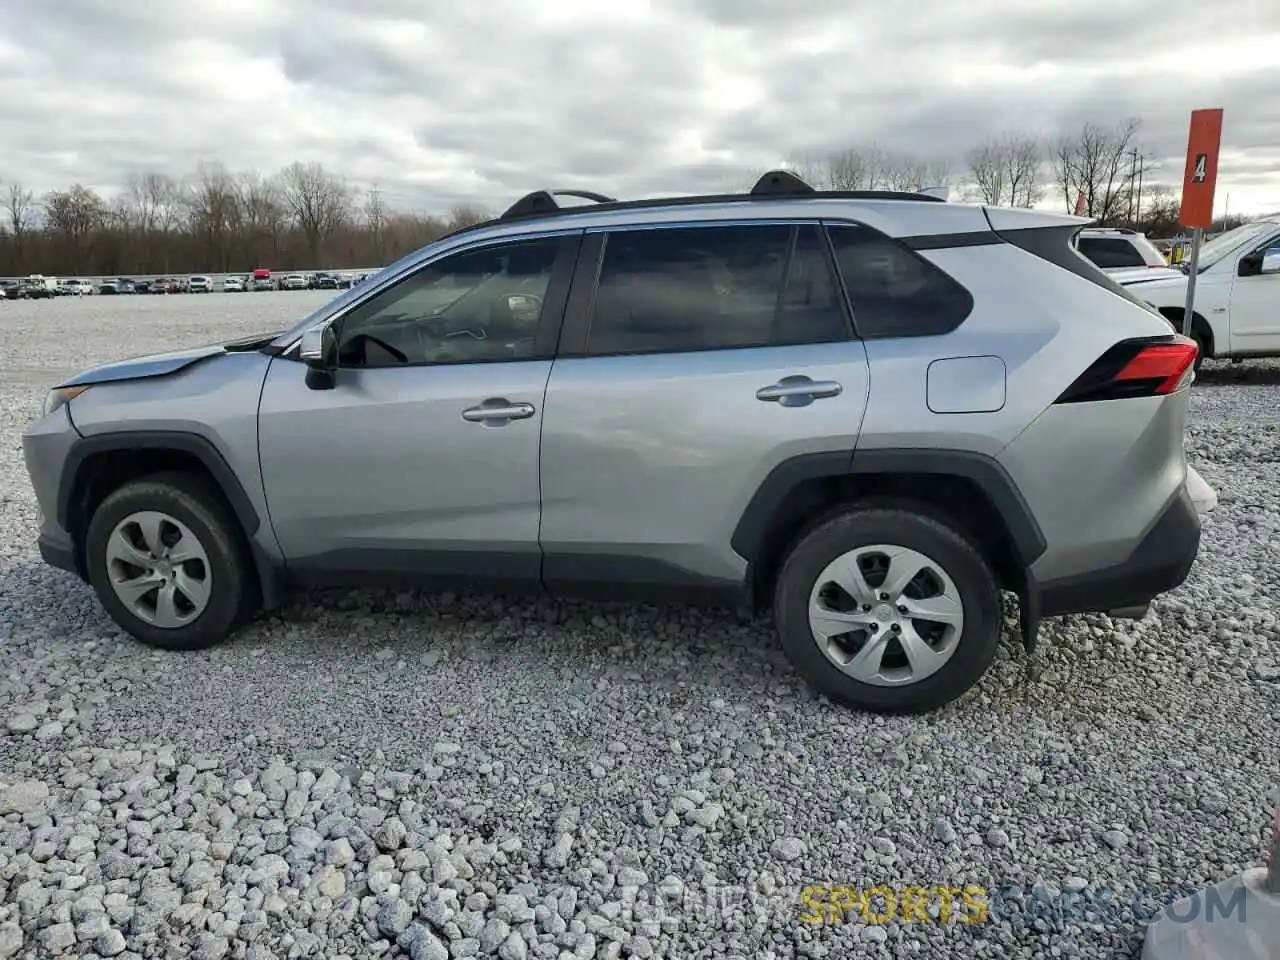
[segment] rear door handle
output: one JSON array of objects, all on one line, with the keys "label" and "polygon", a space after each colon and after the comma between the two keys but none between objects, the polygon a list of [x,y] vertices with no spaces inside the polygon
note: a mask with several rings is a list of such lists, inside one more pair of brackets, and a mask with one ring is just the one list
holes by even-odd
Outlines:
[{"label": "rear door handle", "polygon": [[503,398],[491,398],[477,406],[462,410],[463,420],[489,425],[497,426],[513,420],[520,420],[532,418],[536,409],[529,403],[512,403]]},{"label": "rear door handle", "polygon": [[776,383],[759,389],[756,393],[757,400],[769,402],[777,402],[783,406],[802,406],[810,404],[816,399],[836,397],[842,393],[843,387],[838,381],[815,381],[805,375],[787,376]]}]

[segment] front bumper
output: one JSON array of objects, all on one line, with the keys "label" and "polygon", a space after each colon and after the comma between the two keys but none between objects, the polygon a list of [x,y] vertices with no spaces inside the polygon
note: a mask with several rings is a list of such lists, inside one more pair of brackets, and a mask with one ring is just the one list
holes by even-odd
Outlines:
[{"label": "front bumper", "polygon": [[59,523],[59,497],[64,469],[70,452],[80,436],[70,420],[69,405],[64,405],[52,414],[34,420],[25,430],[22,437],[24,461],[38,504],[41,524],[37,544],[41,557],[52,566],[80,573],[73,538]]},{"label": "front bumper", "polygon": [[1143,606],[1160,594],[1176,588],[1185,580],[1197,556],[1201,532],[1200,516],[1185,483],[1166,506],[1153,526],[1126,560],[1112,567],[1037,584],[1040,616],[1055,616],[1085,612],[1102,612]]}]

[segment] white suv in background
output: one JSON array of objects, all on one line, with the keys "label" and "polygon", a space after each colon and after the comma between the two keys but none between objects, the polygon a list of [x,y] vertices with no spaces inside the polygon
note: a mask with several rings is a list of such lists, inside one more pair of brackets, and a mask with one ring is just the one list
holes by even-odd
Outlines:
[{"label": "white suv in background", "polygon": [[1079,252],[1103,270],[1109,272],[1139,268],[1168,268],[1168,264],[1163,255],[1144,234],[1130,229],[1093,227],[1082,230],[1076,239],[1076,246]]}]

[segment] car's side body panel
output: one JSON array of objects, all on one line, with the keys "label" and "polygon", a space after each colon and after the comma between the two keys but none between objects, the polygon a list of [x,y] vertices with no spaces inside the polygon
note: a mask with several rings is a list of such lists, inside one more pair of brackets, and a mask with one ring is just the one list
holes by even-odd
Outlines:
[{"label": "car's side body panel", "polygon": [[[542,457],[543,510],[541,544],[553,568],[555,555],[630,554],[660,561],[713,580],[746,579],[746,561],[730,544],[733,531],[755,492],[778,463],[800,454],[835,452],[847,459],[856,445],[867,394],[866,352],[861,342],[834,343],[668,355],[567,358],[557,360],[548,386]],[[755,392],[793,374],[842,384],[842,394],[796,408],[758,401]]]},{"label": "car's side body panel", "polygon": [[[342,371],[341,386],[321,392],[306,387],[304,365],[278,357],[271,366],[263,392],[260,423],[262,474],[274,527],[290,569],[336,575],[364,568],[370,573],[438,572],[447,557],[483,580],[487,563],[496,578],[538,580],[538,457],[542,402],[551,361]],[[534,417],[493,427],[464,420],[461,412],[492,397],[534,406]]]},{"label": "car's side body panel", "polygon": [[[84,437],[104,436],[124,431],[190,434],[210,444],[239,480],[249,502],[259,517],[269,516],[261,476],[258,452],[258,405],[270,357],[258,351],[225,353],[221,353],[167,375],[96,384],[73,401],[71,420]],[[253,534],[254,543],[270,556],[279,556],[279,549],[269,524],[262,524]]]}]

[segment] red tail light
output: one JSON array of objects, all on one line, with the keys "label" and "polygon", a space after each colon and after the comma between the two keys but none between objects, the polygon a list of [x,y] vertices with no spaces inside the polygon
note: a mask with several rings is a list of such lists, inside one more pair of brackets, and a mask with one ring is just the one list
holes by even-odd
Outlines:
[{"label": "red tail light", "polygon": [[1115,399],[1166,395],[1175,391],[1190,379],[1198,351],[1197,342],[1180,334],[1165,337],[1141,338],[1122,341],[1111,348],[1089,367],[1058,399],[1058,403],[1088,402]]}]

